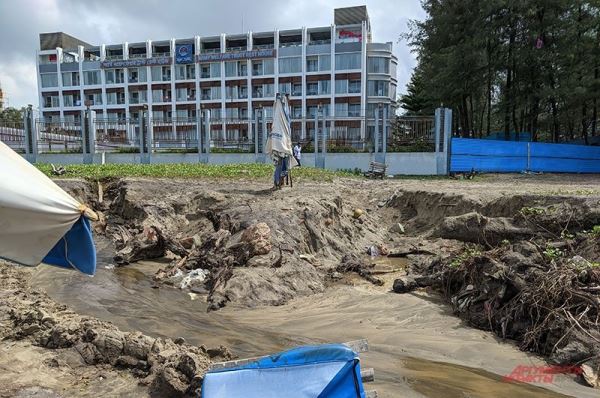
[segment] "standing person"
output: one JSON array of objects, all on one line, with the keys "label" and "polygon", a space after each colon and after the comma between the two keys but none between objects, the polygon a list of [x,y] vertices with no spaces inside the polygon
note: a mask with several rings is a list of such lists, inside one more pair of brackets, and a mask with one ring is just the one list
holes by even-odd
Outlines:
[{"label": "standing person", "polygon": [[298,164],[298,167],[301,167],[301,152],[302,148],[300,144],[300,142],[299,142],[294,146],[293,151],[293,155],[296,160]]}]

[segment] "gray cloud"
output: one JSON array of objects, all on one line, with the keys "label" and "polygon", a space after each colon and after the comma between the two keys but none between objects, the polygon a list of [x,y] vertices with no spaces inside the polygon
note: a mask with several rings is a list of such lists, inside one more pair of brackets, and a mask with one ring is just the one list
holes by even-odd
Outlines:
[{"label": "gray cloud", "polygon": [[[195,35],[216,35],[220,33],[238,33],[250,30],[257,32],[278,29],[289,29],[301,27],[329,26],[333,21],[333,8],[362,4],[366,1],[351,2],[340,0],[287,1],[265,0],[260,1],[236,0],[221,1],[215,0],[192,1],[188,0],[72,0],[1,0],[0,5],[0,50],[0,83],[8,95],[11,106],[19,107],[29,103],[37,105],[37,82],[35,68],[35,52],[39,47],[39,32],[63,31],[92,44],[130,42],[191,37]],[[404,42],[398,40],[401,33],[406,32],[408,19],[420,19],[425,16],[418,0],[366,0],[371,20],[374,42],[394,42],[394,51],[399,59],[398,73],[399,91],[403,91],[416,61]]]}]

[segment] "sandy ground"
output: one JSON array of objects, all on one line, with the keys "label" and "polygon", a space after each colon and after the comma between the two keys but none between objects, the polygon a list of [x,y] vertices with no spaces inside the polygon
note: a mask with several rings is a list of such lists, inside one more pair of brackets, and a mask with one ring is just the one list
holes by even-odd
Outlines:
[{"label": "sandy ground", "polygon": [[[574,382],[572,376],[555,376],[553,383],[535,386],[503,382],[501,378],[519,365],[544,364],[541,359],[518,350],[512,343],[500,341],[490,333],[470,328],[461,322],[437,296],[422,292],[400,295],[390,293],[392,280],[398,273],[384,275],[385,285],[377,288],[359,278],[349,277],[322,292],[293,299],[285,305],[247,309],[234,304],[217,312],[207,313],[204,297],[169,288],[151,289],[151,275],[165,263],[145,262],[118,269],[104,269],[111,262],[105,258],[96,277],[92,278],[45,266],[22,271],[22,276],[28,285],[46,290],[52,299],[68,305],[77,312],[111,322],[124,331],[139,331],[154,337],[183,337],[192,344],[226,345],[241,357],[267,354],[299,344],[319,342],[341,342],[363,338],[369,339],[371,350],[361,356],[364,366],[375,368],[376,382],[367,387],[378,390],[381,397],[511,397],[515,396],[530,397],[561,396],[598,397],[598,392]],[[472,181],[422,179],[378,181],[343,180],[328,184],[298,182],[293,190],[281,191],[268,198],[274,205],[283,198],[292,203],[316,196],[329,197],[340,195],[361,203],[368,211],[398,190],[462,195],[477,200],[486,200],[518,193],[542,195],[587,197],[600,195],[600,176],[514,175],[510,176],[485,176]],[[7,340],[0,343],[0,396],[38,397],[73,396],[147,396],[148,392],[130,373],[99,365],[87,367],[69,353],[36,347],[26,340],[18,341]],[[267,184],[193,182],[195,190],[212,189],[250,203],[259,202],[267,188]]]}]

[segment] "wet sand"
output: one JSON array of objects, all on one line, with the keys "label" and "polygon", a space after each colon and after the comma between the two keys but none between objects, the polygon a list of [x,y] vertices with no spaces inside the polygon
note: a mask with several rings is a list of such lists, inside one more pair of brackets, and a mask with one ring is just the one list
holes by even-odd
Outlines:
[{"label": "wet sand", "polygon": [[160,337],[183,337],[191,344],[225,345],[242,358],[272,353],[300,344],[349,341],[364,338],[369,339],[370,351],[361,355],[363,366],[375,368],[376,382],[367,385],[368,389],[376,389],[381,397],[557,397],[561,396],[598,397],[598,392],[574,382],[572,376],[556,375],[552,384],[537,386],[502,381],[502,376],[509,374],[518,365],[534,366],[545,364],[540,359],[520,351],[511,343],[499,341],[493,334],[470,328],[453,316],[439,298],[421,292],[399,295],[388,292],[395,273],[385,275],[386,285],[378,288],[359,280],[345,279],[343,283],[321,294],[294,300],[285,306],[248,309],[231,307],[207,314],[204,298],[171,288],[151,289],[151,275],[161,264],[146,262],[123,268],[107,269],[102,266],[94,278],[43,266],[36,270],[32,278],[33,286],[44,289],[58,302],[67,303],[79,313],[91,315],[112,322],[123,330],[139,330],[148,335]]}]

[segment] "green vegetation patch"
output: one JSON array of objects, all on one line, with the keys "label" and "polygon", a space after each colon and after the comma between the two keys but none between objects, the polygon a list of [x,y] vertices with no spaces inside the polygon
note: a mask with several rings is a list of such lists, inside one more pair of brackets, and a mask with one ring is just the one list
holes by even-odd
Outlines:
[{"label": "green vegetation patch", "polygon": [[[266,164],[229,164],[223,165],[201,164],[121,164],[87,165],[78,164],[65,166],[67,173],[62,176],[68,178],[80,178],[97,180],[106,178],[133,177],[176,178],[203,178],[226,179],[267,179],[272,177],[274,169],[272,165]],[[331,181],[335,178],[342,177],[357,177],[353,173],[342,171],[334,171],[305,167],[292,169],[292,178],[301,178],[316,181]],[[36,164],[37,168],[48,176],[52,177],[52,167],[48,164]]]}]

